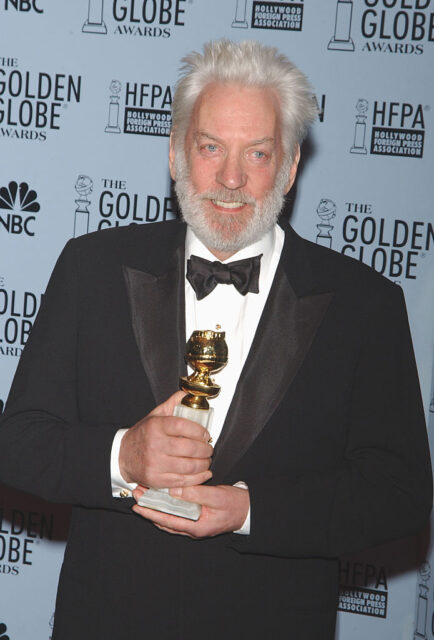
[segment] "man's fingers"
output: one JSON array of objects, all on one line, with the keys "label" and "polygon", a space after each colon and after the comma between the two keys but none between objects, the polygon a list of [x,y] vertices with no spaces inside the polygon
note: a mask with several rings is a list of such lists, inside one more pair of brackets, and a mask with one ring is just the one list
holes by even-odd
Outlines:
[{"label": "man's fingers", "polygon": [[[189,477],[196,477],[203,472],[208,471],[211,462],[210,458],[190,458],[172,457],[165,455],[161,455],[155,460],[150,462],[147,466],[147,470],[148,474],[159,475],[161,478],[170,477],[171,484],[167,486],[178,486],[173,483],[184,476]],[[185,486],[182,482],[179,486]]]},{"label": "man's fingers", "polygon": [[[248,490],[232,486],[218,485],[220,486],[194,486],[186,488],[177,487],[169,491],[171,495],[182,499],[199,503],[203,506],[200,517],[197,521],[192,521],[169,514],[162,513],[137,505],[132,508],[139,515],[150,520],[157,526],[167,532],[187,535],[196,539],[218,535],[226,532],[237,531],[245,521],[250,503]],[[143,492],[139,489],[134,492],[135,499],[139,500]]]},{"label": "man's fingers", "polygon": [[221,488],[214,486],[195,486],[193,485],[189,486],[185,485],[170,489],[170,495],[177,497],[190,502],[197,502],[202,505],[217,509],[224,509],[227,497],[225,493]]},{"label": "man's fingers", "polygon": [[203,426],[195,422],[186,419],[184,418],[174,417],[170,420],[166,420],[164,424],[164,432],[168,435],[179,437],[183,437],[207,443],[210,438],[209,433]]},{"label": "man's fingers", "polygon": [[193,485],[189,486],[185,485],[181,485],[178,487],[170,489],[170,495],[183,500],[187,500],[187,502],[198,502],[203,505],[217,509],[221,508],[224,497],[215,485],[211,487],[197,486]]},{"label": "man's fingers", "polygon": [[178,391],[173,394],[164,402],[159,405],[157,405],[149,415],[172,416],[175,406],[180,403],[182,399],[186,394],[182,391]]},{"label": "man's fingers", "polygon": [[137,514],[153,522],[157,526],[165,530],[170,533],[181,533],[185,535],[191,535],[194,531],[194,523],[187,519],[175,516],[137,505],[134,505],[132,509]]},{"label": "man's fingers", "polygon": [[170,456],[189,458],[211,458],[214,451],[212,446],[206,442],[191,439],[181,436],[183,437],[170,437],[168,441],[167,440],[166,454]]},{"label": "man's fingers", "polygon": [[[166,457],[167,472],[186,476],[198,474],[209,469],[211,462],[211,458],[201,458],[175,457]],[[163,459],[161,463],[162,467],[164,471],[165,462]]]},{"label": "man's fingers", "polygon": [[152,412],[129,429],[122,440],[119,461],[122,477],[129,482],[137,482],[157,488],[163,487],[186,486],[206,482],[212,475],[207,471],[210,465],[213,448],[208,444],[209,434],[202,426],[189,420],[173,416],[173,408],[185,395],[180,391],[171,396],[168,400],[157,407]]},{"label": "man's fingers", "polygon": [[197,473],[184,475],[180,473],[164,472],[158,472],[158,478],[156,473],[154,481],[152,484],[153,488],[163,488],[184,487],[188,487],[205,483],[212,477],[212,472],[208,469]]},{"label": "man's fingers", "polygon": [[214,450],[211,445],[203,441],[198,441],[183,437],[170,436],[155,429],[152,434],[148,435],[146,445],[153,455],[159,454],[174,458],[209,459],[213,456]]},{"label": "man's fingers", "polygon": [[170,534],[174,534],[181,535],[185,536],[192,537],[191,535],[181,531],[177,531],[161,525],[157,524],[154,522],[153,524],[160,530]]},{"label": "man's fingers", "polygon": [[212,476],[212,472],[210,470],[206,470],[199,473],[185,475],[181,474],[165,474],[164,479],[166,483],[164,486],[168,488],[179,487],[190,487],[196,485],[200,485],[209,480]]},{"label": "man's fingers", "polygon": [[132,492],[133,496],[137,503],[138,500],[148,489],[142,485],[138,485]]},{"label": "man's fingers", "polygon": [[167,435],[179,436],[208,443],[209,438],[209,433],[204,427],[195,422],[182,418],[173,416],[174,407],[179,404],[185,395],[184,391],[177,391],[164,402],[156,407],[148,414],[148,418],[151,417],[172,418],[162,422],[164,431]]}]

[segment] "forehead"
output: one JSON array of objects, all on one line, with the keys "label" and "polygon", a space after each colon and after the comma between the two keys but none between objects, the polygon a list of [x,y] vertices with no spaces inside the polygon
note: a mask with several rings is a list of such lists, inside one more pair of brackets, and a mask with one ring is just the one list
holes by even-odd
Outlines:
[{"label": "forehead", "polygon": [[270,137],[276,138],[280,126],[279,105],[277,95],[271,88],[249,87],[232,84],[219,84],[215,83],[207,86],[200,95],[195,104],[190,128],[195,135],[202,132],[209,133],[218,137],[241,137],[246,136],[255,139]]}]

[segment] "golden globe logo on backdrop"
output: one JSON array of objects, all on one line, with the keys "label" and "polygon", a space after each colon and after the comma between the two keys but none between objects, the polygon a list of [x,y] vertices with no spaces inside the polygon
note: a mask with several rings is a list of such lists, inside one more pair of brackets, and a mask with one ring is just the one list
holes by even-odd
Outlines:
[{"label": "golden globe logo on backdrop", "polygon": [[33,71],[20,69],[18,58],[3,56],[0,60],[0,137],[13,139],[46,141],[48,135],[61,129],[61,122],[65,112],[64,108],[70,104],[80,102],[82,76],[63,73],[57,73],[46,70]]},{"label": "golden globe logo on backdrop", "polygon": [[346,213],[342,225],[342,239],[344,243],[341,252],[364,262],[389,278],[399,283],[401,279],[410,280],[416,280],[419,267],[434,243],[434,227],[433,223],[421,220],[411,220],[409,216],[403,214],[402,218],[390,219],[377,214],[372,204],[365,204],[348,202],[344,205]]},{"label": "golden globe logo on backdrop", "polygon": [[88,34],[97,34],[106,35],[110,33],[116,35],[169,38],[172,34],[172,30],[185,26],[185,20],[187,0],[88,0],[87,16],[82,26],[82,32]]},{"label": "golden globe logo on backdrop", "polygon": [[20,290],[8,287],[6,277],[1,276],[0,282],[0,356],[19,357],[21,354],[26,343],[31,330],[42,299],[42,294],[27,290]]},{"label": "golden globe logo on backdrop", "polygon": [[404,280],[416,280],[419,268],[434,244],[434,223],[422,220],[412,220],[404,212],[400,218],[391,219],[377,214],[378,206],[371,203],[349,202],[338,203],[330,197],[321,197],[316,210],[316,243],[332,248],[367,264],[383,275],[398,283]]},{"label": "golden globe logo on backdrop", "polygon": [[126,179],[122,178],[107,177],[97,178],[82,174],[76,179],[74,187],[78,195],[75,201],[74,220],[73,225],[74,237],[96,230],[107,228],[169,220],[175,218],[178,214],[176,198],[169,194],[142,193],[129,186]]},{"label": "golden globe logo on backdrop", "polygon": [[0,575],[13,577],[19,575],[23,568],[33,565],[33,553],[40,540],[54,540],[54,514],[15,508],[0,507]]},{"label": "golden globe logo on backdrop", "polygon": [[363,0],[357,3],[352,0],[335,0],[333,33],[327,45],[328,50],[343,51],[351,52],[357,50],[367,53],[388,54],[422,55],[434,41],[434,17],[431,0]]},{"label": "golden globe logo on backdrop", "polygon": [[419,159],[423,158],[424,145],[426,129],[425,127],[424,112],[430,109],[430,105],[425,105],[407,102],[389,101],[379,99],[369,100],[360,97],[355,104],[355,117],[353,133],[353,143],[350,148],[350,153],[360,155],[370,154],[402,158],[410,158]]},{"label": "golden globe logo on backdrop", "polygon": [[113,78],[108,87],[109,93],[108,114],[105,129],[105,133],[121,133],[162,137],[169,137],[171,126],[171,116],[172,90],[170,86],[150,83],[136,82],[122,82]]}]

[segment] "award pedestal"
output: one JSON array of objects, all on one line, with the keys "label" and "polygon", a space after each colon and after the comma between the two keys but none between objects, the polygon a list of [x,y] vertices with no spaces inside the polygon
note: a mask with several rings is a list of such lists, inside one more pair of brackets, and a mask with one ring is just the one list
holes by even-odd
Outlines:
[{"label": "award pedestal", "polygon": [[246,20],[246,4],[247,4],[246,0],[236,0],[236,11],[234,19],[231,26],[234,28],[249,28]]},{"label": "award pedestal", "polygon": [[84,198],[80,198],[75,201],[78,206],[75,212],[74,223],[74,238],[89,233],[89,211],[86,206],[90,205],[90,201]]},{"label": "award pedestal", "polygon": [[335,28],[334,34],[328,45],[328,50],[354,51],[355,47],[352,39],[350,35],[353,4],[352,0],[338,0],[336,9]]},{"label": "award pedestal", "polygon": [[174,410],[174,416],[181,417],[198,423],[204,427],[204,428],[208,429],[211,423],[213,414],[213,408],[209,408],[208,410],[196,409],[186,406],[182,404],[178,404]]},{"label": "award pedestal", "polygon": [[119,96],[112,96],[109,105],[109,114],[108,123],[105,128],[105,132],[112,133],[122,133],[118,123],[119,119]]},{"label": "award pedestal", "polygon": [[[197,520],[201,512],[201,505],[170,496],[169,489],[154,489],[150,488],[138,501],[139,505],[166,513],[186,518],[192,520]],[[211,408],[207,410],[196,409],[179,404],[175,407],[173,415],[187,419],[198,423],[207,429],[210,424],[212,419],[213,409]]]},{"label": "award pedestal", "polygon": [[86,20],[87,21],[83,24],[82,31],[82,32],[86,33],[90,33],[107,34],[107,29],[105,23],[99,24],[101,23],[93,23]]},{"label": "award pedestal", "polygon": [[107,34],[107,29],[103,19],[103,8],[104,0],[89,0],[88,11],[88,17],[84,24],[82,28],[82,32],[87,33],[94,33]]},{"label": "award pedestal", "polygon": [[366,122],[365,124],[366,116],[361,115],[356,116],[356,121],[354,137],[354,142],[350,150],[351,153],[367,154],[367,150],[365,145],[366,127]]},{"label": "award pedestal", "polygon": [[318,229],[318,233],[316,237],[316,242],[317,244],[331,248],[332,244],[332,237],[330,232],[334,227],[324,222],[325,223],[320,223],[316,225]]}]

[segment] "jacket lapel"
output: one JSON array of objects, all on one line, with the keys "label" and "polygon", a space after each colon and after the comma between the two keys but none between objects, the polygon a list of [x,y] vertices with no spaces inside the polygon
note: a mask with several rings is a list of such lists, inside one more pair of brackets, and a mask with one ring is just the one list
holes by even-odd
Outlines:
[{"label": "jacket lapel", "polygon": [[158,275],[123,265],[123,272],[127,290],[133,329],[141,360],[152,389],[156,404],[163,402],[179,388],[179,375],[186,372],[184,361],[185,338],[184,285],[184,243],[175,250],[174,259],[167,270]]},{"label": "jacket lapel", "polygon": [[222,482],[228,472],[243,455],[260,433],[280,403],[304,361],[332,297],[333,293],[324,291],[302,296],[296,294],[289,280],[293,255],[289,261],[287,256],[296,247],[289,247],[286,240],[279,266],[253,342],[239,381],[220,436],[216,445],[213,458],[213,483]]},{"label": "jacket lapel", "polygon": [[[278,269],[251,348],[242,372],[220,436],[215,447],[212,466],[214,483],[222,482],[232,467],[244,454],[261,432],[280,403],[304,361],[332,297],[333,293],[316,285],[311,265],[304,252],[305,243],[289,228]],[[131,315],[132,326],[141,360],[157,405],[167,399],[178,387],[180,374],[187,373],[184,359],[185,333],[184,233],[178,234],[175,247],[167,252],[168,258],[158,269],[123,267]]]}]

